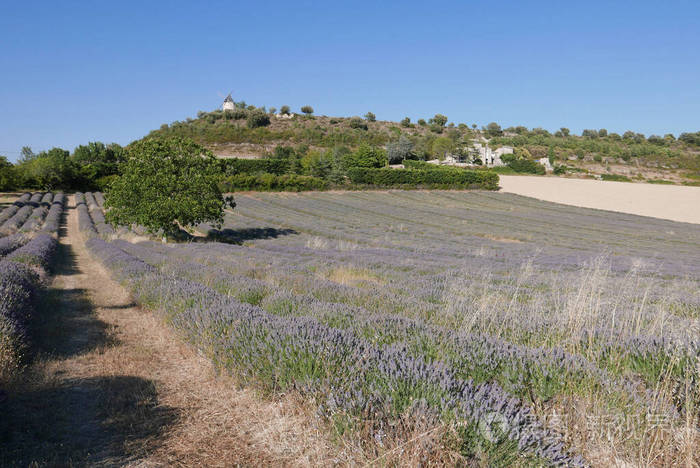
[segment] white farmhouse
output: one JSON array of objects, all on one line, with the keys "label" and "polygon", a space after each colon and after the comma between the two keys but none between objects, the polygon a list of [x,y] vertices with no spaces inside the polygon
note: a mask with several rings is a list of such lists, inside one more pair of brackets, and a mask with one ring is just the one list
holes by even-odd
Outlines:
[{"label": "white farmhouse", "polygon": [[229,110],[233,110],[235,109],[235,105],[230,93],[224,100],[222,106],[222,110],[225,111]]},{"label": "white farmhouse", "polygon": [[488,140],[483,139],[482,142],[473,144],[474,149],[485,166],[491,167],[496,166],[505,166],[500,157],[505,154],[513,154],[514,150],[513,147],[507,146],[500,147],[494,150],[488,145]]},{"label": "white farmhouse", "polygon": [[553,171],[553,168],[550,162],[548,157],[544,157],[537,160],[537,162],[543,166],[544,166],[546,171],[549,172]]}]

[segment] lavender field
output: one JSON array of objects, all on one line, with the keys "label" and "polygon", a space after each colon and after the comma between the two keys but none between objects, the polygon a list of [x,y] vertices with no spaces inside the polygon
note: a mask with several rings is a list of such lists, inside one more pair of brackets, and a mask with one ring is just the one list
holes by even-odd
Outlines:
[{"label": "lavender field", "polygon": [[142,305],[160,311],[168,322],[223,369],[272,395],[293,391],[303,396],[340,437],[361,439],[367,451],[382,455],[391,447],[401,450],[405,441],[419,442],[425,460],[478,461],[498,466],[552,464],[577,466],[631,463],[656,466],[695,466],[700,460],[700,230],[696,225],[553,204],[509,194],[441,191],[374,192],[236,195],[236,211],[227,214],[223,228],[199,225],[201,236],[188,243],[133,242],[133,237],[104,223],[101,195],[77,196],[81,227],[90,250],[130,289]]},{"label": "lavender field", "polygon": [[12,203],[0,211],[0,396],[6,387],[19,377],[21,367],[25,364],[29,348],[28,323],[36,313],[36,306],[50,268],[50,264],[57,246],[57,239],[66,196],[61,193],[24,193]]}]

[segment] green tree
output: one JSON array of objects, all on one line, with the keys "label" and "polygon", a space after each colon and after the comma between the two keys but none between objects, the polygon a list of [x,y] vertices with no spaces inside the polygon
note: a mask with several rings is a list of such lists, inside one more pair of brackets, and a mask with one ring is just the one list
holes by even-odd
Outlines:
[{"label": "green tree", "polygon": [[401,120],[400,124],[404,127],[410,127],[411,125],[411,121],[409,117],[405,117],[405,118]]},{"label": "green tree", "polygon": [[306,105],[300,108],[301,112],[307,115],[307,116],[311,116],[314,112],[314,110],[312,106]]},{"label": "green tree", "polygon": [[436,157],[442,160],[447,154],[453,150],[454,146],[454,142],[451,138],[447,137],[440,137],[435,139],[432,145],[432,154]]},{"label": "green tree", "polygon": [[344,165],[346,168],[353,167],[366,167],[370,168],[374,167],[379,168],[387,165],[388,161],[386,153],[383,149],[371,146],[365,143],[360,146],[356,151],[345,155],[344,160]]},{"label": "green tree", "polygon": [[413,144],[407,137],[402,135],[398,140],[387,144],[387,153],[389,164],[401,164],[404,159],[416,159],[416,156],[413,152]]},{"label": "green tree", "polygon": [[25,161],[21,162],[18,167],[19,171],[28,185],[47,190],[53,190],[59,188],[69,189],[74,187],[76,180],[76,168],[70,159],[70,153],[60,148],[52,148],[51,150],[42,152]]},{"label": "green tree", "polygon": [[448,117],[444,115],[440,114],[435,114],[435,116],[428,121],[433,124],[437,125],[441,127],[444,127],[448,120]]},{"label": "green tree", "polygon": [[358,117],[353,117],[348,120],[348,125],[352,128],[357,129],[368,130],[368,126],[367,123],[360,118]]},{"label": "green tree", "polygon": [[280,113],[285,115],[289,115],[290,113],[290,107],[287,105],[282,105],[280,109]]},{"label": "green tree", "polygon": [[269,115],[265,112],[261,110],[256,109],[256,110],[250,112],[247,119],[247,126],[250,128],[254,128],[266,126],[270,124],[270,119]]},{"label": "green tree", "polygon": [[235,206],[232,196],[224,199],[218,185],[220,175],[219,166],[212,153],[188,138],[147,138],[133,143],[126,148],[126,160],[121,166],[121,174],[107,189],[105,195],[105,206],[109,208],[106,215],[109,222],[118,225],[141,224],[153,234],[160,230],[167,235],[172,235],[179,231],[179,226],[186,228],[206,221],[218,226],[223,222],[223,211],[226,206]]},{"label": "green tree", "polygon": [[71,157],[72,160],[78,168],[79,172],[85,177],[94,180],[100,177],[116,174],[118,170],[118,164],[123,161],[123,148],[119,145],[114,143],[109,145],[99,142],[90,142],[86,145],[80,145],[74,151]]},{"label": "green tree", "polygon": [[500,136],[504,133],[503,132],[500,125],[495,122],[491,122],[486,126],[485,131],[489,137],[496,137]]},{"label": "green tree", "polygon": [[18,162],[21,163],[27,162],[34,158],[36,156],[31,147],[27,146],[23,146],[21,149],[21,156]]},{"label": "green tree", "polygon": [[5,156],[0,156],[0,191],[4,191],[13,190],[18,188],[18,184],[17,175],[13,164],[9,162]]},{"label": "green tree", "polygon": [[375,122],[376,120],[376,116],[375,114],[371,112],[367,112],[364,117],[365,117],[366,120],[370,122]]}]

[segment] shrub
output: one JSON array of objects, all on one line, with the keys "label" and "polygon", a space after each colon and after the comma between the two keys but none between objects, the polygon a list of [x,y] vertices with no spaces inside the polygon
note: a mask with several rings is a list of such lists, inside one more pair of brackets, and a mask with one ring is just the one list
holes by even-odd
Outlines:
[{"label": "shrub", "polygon": [[401,120],[400,124],[404,127],[410,127],[411,125],[411,121],[409,117],[405,117],[405,118]]},{"label": "shrub", "polygon": [[521,173],[530,173],[534,174],[543,175],[547,172],[544,166],[534,161],[525,159],[516,159],[506,164],[515,171]]},{"label": "shrub", "polygon": [[602,180],[607,181],[629,182],[633,182],[632,181],[629,177],[623,175],[613,174],[602,174],[601,177]]},{"label": "shrub", "polygon": [[498,189],[499,176],[491,171],[478,171],[456,168],[440,168],[429,170],[377,168],[365,168],[353,167],[348,170],[348,177],[354,184],[370,185],[380,187],[399,187],[406,188],[417,187],[440,188],[464,188],[494,190]]},{"label": "shrub", "polygon": [[[250,159],[244,159],[234,158],[222,160],[225,175],[268,173],[277,175],[281,175],[285,173],[289,170],[289,159],[280,157],[278,158]],[[293,151],[290,147],[277,147],[280,148],[287,148]]]},{"label": "shrub", "polygon": [[435,124],[431,124],[430,126],[430,130],[434,133],[441,134],[443,131],[443,126],[442,126]]},{"label": "shrub", "polygon": [[386,153],[383,149],[364,144],[355,151],[344,156],[344,166],[347,168],[354,167],[377,168],[383,167],[387,165],[388,161]]},{"label": "shrub", "polygon": [[437,165],[429,163],[425,161],[417,160],[404,160],[403,163],[406,169],[412,169],[431,170],[441,167]]},{"label": "shrub", "polygon": [[504,154],[500,156],[503,163],[508,164],[518,159],[518,157],[514,154]]},{"label": "shrub", "polygon": [[374,122],[376,121],[376,117],[374,113],[370,112],[367,112],[364,117],[365,117],[366,120],[370,122]]},{"label": "shrub", "polygon": [[315,177],[292,174],[278,175],[267,173],[261,174],[239,174],[227,177],[220,184],[222,192],[228,192],[244,190],[247,191],[293,191],[297,192],[301,191],[324,190],[328,188],[328,182],[322,179]]},{"label": "shrub", "polygon": [[280,112],[281,114],[286,115],[290,114],[290,107],[287,105],[283,105],[282,107],[281,105]]},{"label": "shrub", "polygon": [[255,128],[262,127],[266,126],[270,124],[270,119],[268,114],[260,110],[256,110],[249,113],[247,120],[247,126],[250,128]]},{"label": "shrub", "polygon": [[422,126],[426,126],[427,124],[425,120],[423,119],[419,119],[417,122],[418,124]]},{"label": "shrub", "polygon": [[368,128],[367,123],[360,118],[358,117],[354,117],[350,119],[349,119],[348,123],[351,128],[357,129],[368,130]]},{"label": "shrub", "polygon": [[308,105],[301,107],[300,111],[308,116],[309,116],[314,113],[314,109],[310,106]]},{"label": "shrub", "polygon": [[237,108],[233,110],[226,111],[226,115],[230,117],[230,119],[236,120],[240,120],[245,119],[248,115],[248,111],[244,109]]}]

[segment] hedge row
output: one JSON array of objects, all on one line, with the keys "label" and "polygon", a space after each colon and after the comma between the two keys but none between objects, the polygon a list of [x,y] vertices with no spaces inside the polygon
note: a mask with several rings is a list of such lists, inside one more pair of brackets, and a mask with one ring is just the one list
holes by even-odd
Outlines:
[{"label": "hedge row", "polygon": [[413,187],[446,188],[463,188],[493,190],[498,190],[499,176],[491,171],[478,171],[456,168],[444,168],[425,170],[416,169],[364,168],[350,168],[347,175],[353,183],[384,187],[406,186]]},{"label": "hedge row", "polygon": [[438,169],[441,167],[435,164],[429,163],[425,161],[419,160],[410,160],[404,159],[403,164],[406,169],[418,169],[427,170]]},{"label": "hedge row", "polygon": [[239,174],[226,177],[221,183],[221,188],[223,192],[242,191],[301,191],[324,190],[328,188],[328,182],[322,179],[316,177],[291,174],[278,175],[267,173],[261,174]]},{"label": "hedge row", "polygon": [[282,175],[289,171],[289,161],[285,159],[245,159],[231,158],[231,159],[222,159],[223,171],[226,175],[251,174],[266,173],[278,175]]},{"label": "hedge row", "polygon": [[545,167],[537,162],[527,159],[517,159],[508,163],[507,166],[511,168],[515,171],[521,173],[529,173],[543,175],[546,173]]}]

